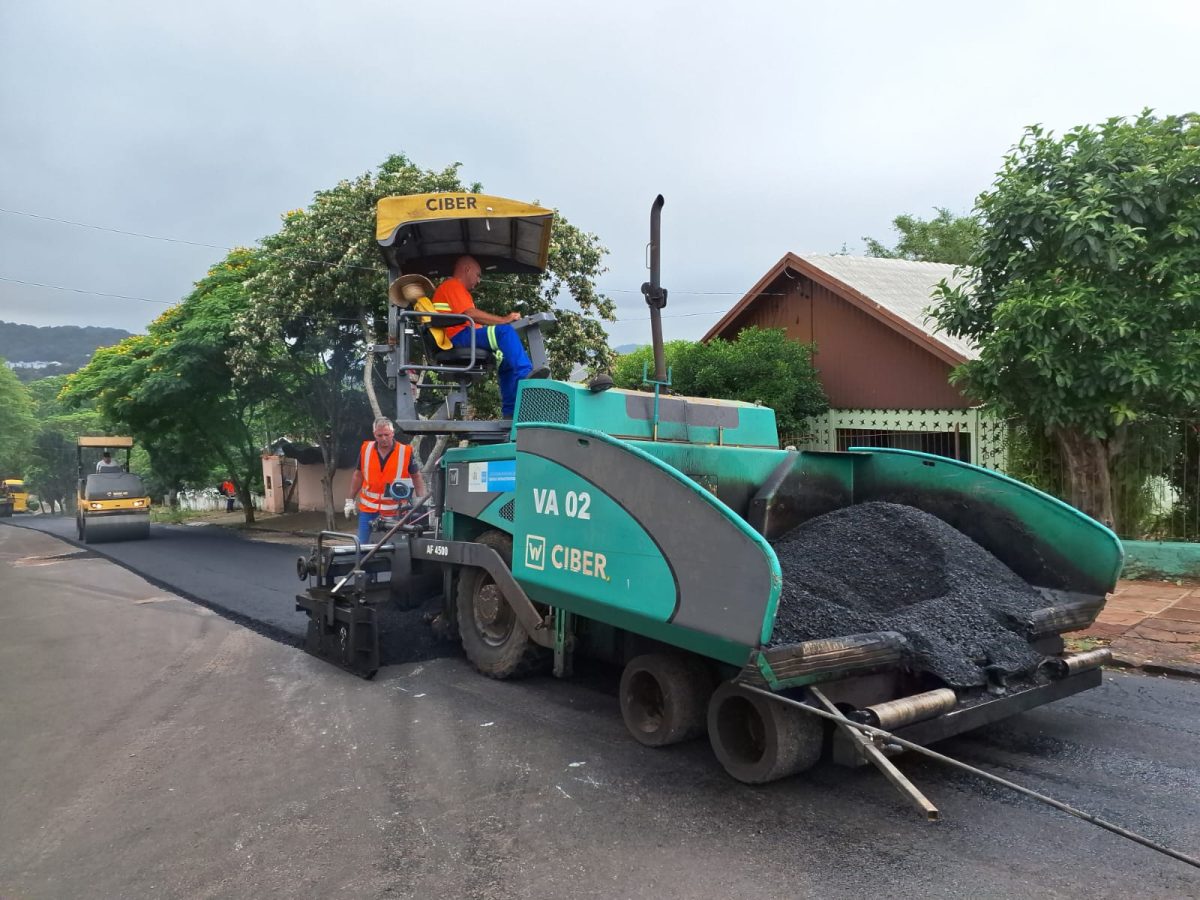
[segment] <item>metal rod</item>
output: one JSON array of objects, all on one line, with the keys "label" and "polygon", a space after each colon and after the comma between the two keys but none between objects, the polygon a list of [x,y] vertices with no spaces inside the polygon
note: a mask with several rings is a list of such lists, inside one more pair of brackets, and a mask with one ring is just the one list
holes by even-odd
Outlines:
[{"label": "metal rod", "polygon": [[939,811],[891,762],[869,738],[850,727],[850,720],[817,688],[810,686],[809,690],[834,718],[835,724],[845,732],[867,760],[875,765],[882,773],[917,809],[923,813],[928,821],[937,821],[940,817]]},{"label": "metal rod", "polygon": [[357,573],[362,571],[361,567],[371,560],[389,539],[419,510],[429,501],[432,493],[427,493],[418,503],[414,504],[406,514],[400,518],[356,565],[354,569],[343,577],[331,590],[330,594],[337,594],[344,585]]},{"label": "metal rod", "polygon": [[[1200,860],[1167,847],[1119,826],[1042,794],[899,737],[882,729],[845,719],[845,725],[886,740],[950,766],[963,770],[1032,798],[1099,827],[1194,867],[1200,869]],[[807,713],[835,721],[840,718],[825,711],[750,685],[740,685],[744,690],[753,691],[786,704],[794,706]]]}]

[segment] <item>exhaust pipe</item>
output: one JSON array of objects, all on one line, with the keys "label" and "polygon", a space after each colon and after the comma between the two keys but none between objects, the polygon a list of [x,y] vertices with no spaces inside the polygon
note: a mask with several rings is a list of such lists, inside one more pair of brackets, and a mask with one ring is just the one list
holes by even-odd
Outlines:
[{"label": "exhaust pipe", "polygon": [[650,309],[651,317],[652,342],[655,368],[654,381],[664,385],[667,378],[661,320],[661,310],[665,307],[667,300],[667,292],[660,284],[660,273],[661,263],[660,254],[661,210],[665,202],[661,194],[656,197],[651,209],[650,281],[642,285],[642,292]]}]

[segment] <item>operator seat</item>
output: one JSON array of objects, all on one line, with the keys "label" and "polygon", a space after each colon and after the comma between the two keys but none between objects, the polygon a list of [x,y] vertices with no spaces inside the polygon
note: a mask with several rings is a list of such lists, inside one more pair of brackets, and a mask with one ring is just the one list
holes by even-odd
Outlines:
[{"label": "operator seat", "polygon": [[[460,323],[457,321],[448,321],[438,316],[430,316],[428,323],[417,324],[417,332],[427,359],[437,365],[466,367],[472,362],[471,347],[453,347],[449,349],[443,349],[439,346],[432,329]],[[474,359],[475,365],[465,370],[467,374],[483,373],[494,365],[494,353],[489,347],[476,345]],[[444,321],[445,325],[439,325],[438,320]]]},{"label": "operator seat", "polygon": [[444,348],[439,345],[437,331],[445,328],[465,324],[462,316],[439,315],[433,312],[430,297],[433,292],[431,283],[421,275],[411,275],[398,277],[389,288],[389,300],[398,308],[431,313],[416,319],[415,326],[423,350],[430,365],[460,368],[462,375],[477,376],[485,374],[494,364],[494,352],[488,347],[476,344],[473,358],[471,347],[456,347]]}]

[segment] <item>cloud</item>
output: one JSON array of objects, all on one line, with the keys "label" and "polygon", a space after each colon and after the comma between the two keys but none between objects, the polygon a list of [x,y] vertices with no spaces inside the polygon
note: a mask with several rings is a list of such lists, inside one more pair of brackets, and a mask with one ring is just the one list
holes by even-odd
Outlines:
[{"label": "cloud", "polygon": [[[225,246],[248,244],[276,229],[281,211],[307,204],[315,191],[374,167],[393,151],[431,168],[462,160],[464,178],[481,181],[489,192],[556,206],[576,225],[598,234],[612,252],[604,280],[624,320],[609,328],[616,343],[644,341],[647,330],[641,294],[649,203],[664,193],[663,282],[670,290],[666,336],[697,337],[785,252],[831,252],[868,234],[886,239],[895,214],[968,209],[1026,123],[1043,122],[1057,129],[1151,107],[1181,113],[1194,103],[1193,39],[1200,20],[1192,4],[1159,2],[1109,9],[1084,2],[984,4],[787,3],[403,4],[347,0],[337,6],[312,3],[80,3],[7,4],[0,14],[0,166],[7,174],[0,207]],[[0,213],[0,276],[167,301],[182,297],[222,252],[110,235]],[[163,306],[0,283],[0,318],[34,324],[77,323],[142,329]]]}]

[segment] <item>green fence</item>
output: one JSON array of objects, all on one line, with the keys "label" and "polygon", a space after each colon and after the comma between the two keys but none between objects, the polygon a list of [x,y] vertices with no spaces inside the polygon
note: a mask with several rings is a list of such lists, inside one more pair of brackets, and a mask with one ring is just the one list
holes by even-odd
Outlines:
[{"label": "green fence", "polygon": [[[1150,419],[1137,422],[1130,426],[1121,451],[1114,459],[1111,468],[1113,483],[1116,530],[1121,538],[1144,541],[1200,541],[1200,420],[1172,419]],[[1058,497],[1066,497],[1067,472],[1052,439],[1018,424],[1009,427],[1005,472]]]},{"label": "green fence", "polygon": [[[979,409],[959,410],[833,410],[809,421],[806,433],[781,435],[781,445],[810,450],[845,450],[852,446],[909,449],[942,455],[1000,471],[1066,500],[1066,471],[1054,441],[1020,424],[998,420]],[[1147,541],[1200,541],[1200,420],[1158,419],[1139,422],[1131,427],[1122,452],[1113,461],[1115,529],[1123,539]]]}]

